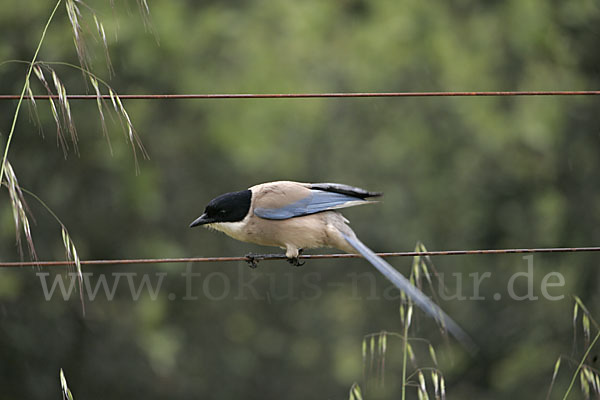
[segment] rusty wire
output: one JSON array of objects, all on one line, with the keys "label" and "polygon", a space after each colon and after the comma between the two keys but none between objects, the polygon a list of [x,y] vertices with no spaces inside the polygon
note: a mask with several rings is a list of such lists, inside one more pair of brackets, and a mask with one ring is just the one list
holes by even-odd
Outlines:
[{"label": "rusty wire", "polygon": [[[120,99],[246,99],[289,98],[330,98],[391,97],[460,97],[523,96],[581,96],[600,95],[600,90],[576,91],[554,91],[501,91],[417,92],[380,92],[324,93],[283,93],[249,94],[125,94],[119,95]],[[81,260],[81,265],[111,265],[212,262],[247,262],[267,260],[283,260],[287,258],[283,255],[271,254],[260,254],[234,257],[199,257],[136,259]],[[600,247],[572,247],[564,248],[497,249],[481,250],[428,251],[424,252],[397,252],[377,253],[382,257],[446,256],[453,255],[513,254],[536,253],[599,252]],[[33,266],[42,267],[71,266],[76,263],[70,261],[23,261],[19,262],[0,262],[0,268]],[[356,258],[361,257],[356,254],[321,254],[319,255],[301,255],[300,259],[313,259]],[[70,100],[95,100],[99,98],[106,100],[111,100],[111,95],[71,94],[66,97]],[[40,100],[58,99],[59,95],[34,95],[33,99]],[[18,100],[21,96],[15,95],[0,95],[0,100]]]},{"label": "rusty wire", "polygon": [[[586,91],[469,91],[445,92],[441,91],[437,92],[363,92],[341,93],[287,93],[253,94],[127,94],[117,95],[121,99],[249,99],[282,98],[335,98],[384,97],[443,97],[500,96],[579,96],[600,95],[600,90],[588,90]],[[65,97],[70,100],[95,100],[99,97],[92,94],[72,94]],[[59,95],[34,95],[33,98],[39,100],[58,99]],[[20,95],[0,95],[0,100],[18,100]],[[104,94],[99,96],[102,100],[111,100],[110,94]]]},{"label": "rusty wire", "polygon": [[[287,260],[284,254],[251,254],[246,256],[226,257],[193,257],[171,258],[136,259],[81,260],[81,265],[91,266],[137,264],[187,263],[230,262],[247,262],[269,260]],[[407,252],[394,252],[376,253],[382,257],[400,257],[431,256],[474,255],[509,254],[555,253],[594,252],[600,252],[600,247],[563,247],[559,248],[539,248],[468,250],[435,251],[417,252],[413,251]],[[74,262],[70,261],[23,261],[21,262],[0,262],[0,268],[21,267],[33,266],[40,267],[74,266]],[[360,258],[359,254],[320,254],[316,255],[302,255],[298,258],[305,259],[328,259],[351,258]]]}]

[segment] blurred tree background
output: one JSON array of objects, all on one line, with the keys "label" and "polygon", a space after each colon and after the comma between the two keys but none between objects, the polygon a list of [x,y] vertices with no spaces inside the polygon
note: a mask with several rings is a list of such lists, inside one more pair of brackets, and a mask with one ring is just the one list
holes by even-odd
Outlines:
[{"label": "blurred tree background", "polygon": [[[377,251],[410,251],[420,239],[430,250],[523,247],[590,246],[600,243],[600,125],[598,97],[532,97],[201,100],[133,100],[123,101],[151,159],[141,161],[137,176],[130,145],[123,139],[118,121],[107,118],[113,153],[106,144],[95,101],[70,102],[80,137],[79,156],[72,152],[65,158],[54,137],[55,128],[48,101],[37,101],[43,137],[22,108],[9,156],[22,186],[41,197],[67,226],[82,259],[245,255],[273,250],[236,242],[222,235],[187,227],[209,200],[219,194],[276,179],[342,182],[386,193],[380,205],[345,211],[359,237]],[[345,399],[352,382],[360,383],[366,398],[399,398],[401,379],[401,341],[389,338],[384,387],[375,383],[377,372],[361,359],[363,335],[384,330],[401,332],[397,296],[387,300],[388,284],[382,277],[355,279],[372,268],[364,261],[314,259],[298,270],[283,262],[263,262],[256,271],[241,263],[198,264],[190,268],[201,276],[185,280],[186,265],[85,267],[94,286],[102,273],[116,289],[114,299],[102,294],[87,300],[85,318],[76,292],[66,301],[56,294],[46,302],[38,272],[50,272],[49,286],[57,275],[67,278],[67,268],[0,270],[0,398],[59,399],[58,369],[63,368],[76,399],[166,398]],[[282,93],[378,91],[597,90],[600,83],[600,4],[595,0],[557,1],[533,0],[429,2],[415,1],[151,1],[151,29],[145,28],[134,1],[90,2],[105,26],[115,76],[110,78],[101,46],[88,40],[93,70],[119,93]],[[452,293],[461,272],[464,296],[484,299],[442,301],[441,306],[471,334],[482,350],[472,358],[451,339],[446,341],[428,318],[418,317],[411,335],[431,340],[438,352],[449,398],[537,398],[549,388],[555,361],[561,354],[579,360],[584,341],[573,342],[572,295],[579,295],[595,316],[600,316],[598,254],[534,255],[533,286],[537,301],[510,299],[507,289],[511,275],[527,270],[527,261],[518,255],[436,257],[434,263]],[[54,2],[4,0],[0,11],[0,60],[30,60]],[[40,260],[65,259],[59,225],[35,199],[26,197],[34,217],[33,236]],[[78,64],[68,17],[62,6],[50,27],[38,59]],[[0,202],[0,261],[18,261],[11,208],[4,188]],[[0,94],[21,93],[27,64],[0,64]],[[70,93],[94,92],[75,68],[52,65]],[[145,290],[134,300],[124,275],[118,282],[117,273],[128,273],[137,286],[145,273],[153,284],[165,277],[155,299]],[[539,288],[545,275],[555,270],[564,276],[566,285],[549,289],[560,301],[545,300]],[[16,102],[1,102],[0,137],[5,144]],[[562,397],[573,371],[565,361],[552,394]],[[428,366],[427,349],[415,344],[419,366]],[[391,263],[407,274],[412,260],[397,257]],[[476,292],[470,274],[490,272]],[[518,278],[515,293],[527,293],[525,278]],[[32,90],[43,95],[43,86],[32,79]],[[85,27],[92,32],[94,22],[86,13]]]}]

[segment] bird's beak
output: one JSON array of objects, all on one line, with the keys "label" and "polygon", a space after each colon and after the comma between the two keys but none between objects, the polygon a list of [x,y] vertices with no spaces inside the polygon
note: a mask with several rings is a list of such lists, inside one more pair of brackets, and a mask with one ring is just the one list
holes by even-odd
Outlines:
[{"label": "bird's beak", "polygon": [[213,222],[205,213],[195,220],[190,224],[190,228],[201,225],[204,225]]}]

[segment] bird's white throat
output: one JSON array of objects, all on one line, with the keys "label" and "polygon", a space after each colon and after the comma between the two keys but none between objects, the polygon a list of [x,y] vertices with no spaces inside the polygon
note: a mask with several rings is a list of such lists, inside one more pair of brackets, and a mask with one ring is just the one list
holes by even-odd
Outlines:
[{"label": "bird's white throat", "polygon": [[245,229],[247,221],[247,217],[243,220],[238,222],[221,222],[208,224],[207,227],[215,230],[220,231],[233,238],[242,241],[246,241],[246,234]]}]

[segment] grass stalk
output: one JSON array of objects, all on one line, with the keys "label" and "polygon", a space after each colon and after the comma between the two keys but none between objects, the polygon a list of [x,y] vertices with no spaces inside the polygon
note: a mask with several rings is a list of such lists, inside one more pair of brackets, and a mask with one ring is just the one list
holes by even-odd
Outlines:
[{"label": "grass stalk", "polygon": [[21,187],[21,191],[31,196],[41,204],[59,224],[61,228],[62,237],[68,260],[73,261],[77,270],[79,285],[81,303],[83,315],[85,316],[85,304],[83,294],[83,278],[81,262],[78,255],[75,245],[66,227],[55,212],[38,196],[34,193]]},{"label": "grass stalk", "polygon": [[0,183],[3,179],[5,170],[5,162],[6,162],[11,142],[16,126],[20,109],[26,92],[29,85],[30,77],[35,63],[50,24],[62,0],[58,0],[46,23],[37,47],[28,69],[23,87],[14,115],[11,127],[5,147],[0,168]]},{"label": "grass stalk", "polygon": [[408,344],[408,338],[409,322],[407,317],[404,322],[404,332],[402,340],[403,340],[403,355],[402,374],[402,378],[401,399],[403,400],[407,399],[406,398],[407,374]]},{"label": "grass stalk", "polygon": [[596,335],[594,339],[588,347],[579,364],[575,372],[574,373],[569,386],[564,396],[563,395],[563,400],[566,400],[571,391],[573,387],[577,377],[591,350],[600,337],[600,330]]}]

